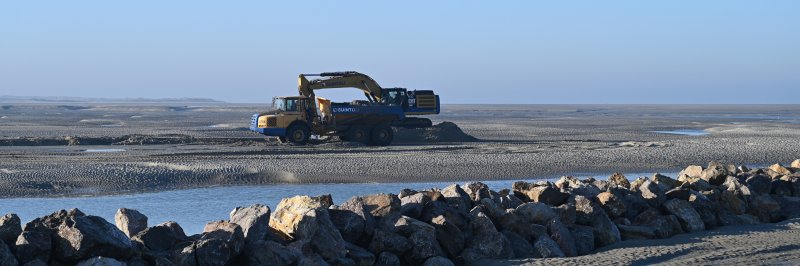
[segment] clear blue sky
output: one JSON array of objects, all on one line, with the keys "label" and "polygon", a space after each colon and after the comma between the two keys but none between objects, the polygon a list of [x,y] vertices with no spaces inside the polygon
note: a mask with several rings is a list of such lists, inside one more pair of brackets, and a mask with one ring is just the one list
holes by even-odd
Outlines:
[{"label": "clear blue sky", "polygon": [[[800,103],[800,1],[369,1],[80,1],[7,1],[0,1],[0,95],[119,97],[204,97],[236,102],[264,102],[276,95],[296,95],[296,74],[355,69],[373,76],[382,86],[437,90],[445,103]],[[362,96],[351,89],[322,94],[337,99]]]}]

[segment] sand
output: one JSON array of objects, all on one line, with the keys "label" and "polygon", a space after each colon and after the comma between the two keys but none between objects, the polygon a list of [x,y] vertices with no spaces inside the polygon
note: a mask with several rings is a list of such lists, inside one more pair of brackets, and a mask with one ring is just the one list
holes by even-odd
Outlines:
[{"label": "sand", "polygon": [[[444,105],[442,114],[429,117],[437,124],[448,120],[478,140],[470,141],[431,138],[421,142],[401,141],[389,147],[373,147],[336,142],[304,146],[283,145],[248,130],[251,114],[266,110],[263,105],[208,103],[181,104],[177,103],[133,104],[72,103],[62,104],[2,103],[0,117],[0,197],[17,197],[110,194],[210,186],[285,183],[460,181],[542,178],[571,174],[606,174],[617,171],[628,173],[677,172],[684,166],[718,160],[738,164],[759,165],[791,161],[800,157],[800,105],[753,106],[601,105]],[[682,129],[705,130],[711,134],[701,136],[668,135],[651,132]]]},{"label": "sand", "polygon": [[800,217],[773,224],[765,224],[721,227],[713,230],[677,235],[667,239],[651,240],[628,240],[604,247],[589,255],[565,258],[510,260],[511,261],[484,260],[473,265],[796,265],[800,264],[800,227],[794,224],[800,223]]}]

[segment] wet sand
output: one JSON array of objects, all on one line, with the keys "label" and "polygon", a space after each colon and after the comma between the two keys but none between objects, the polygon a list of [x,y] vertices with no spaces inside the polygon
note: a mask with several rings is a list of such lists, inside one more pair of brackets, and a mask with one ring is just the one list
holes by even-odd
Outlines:
[{"label": "wet sand", "polygon": [[[654,172],[676,172],[688,164],[705,164],[712,160],[755,165],[791,161],[800,157],[800,105],[751,106],[649,105],[445,105],[441,115],[430,116],[435,122],[452,121],[480,141],[446,143],[406,142],[387,147],[371,147],[335,142],[300,147],[279,144],[247,129],[251,114],[267,108],[258,105],[205,103],[192,105],[175,103],[135,104],[72,103],[66,104],[23,104],[3,103],[0,116],[0,197],[17,197],[109,194],[226,185],[290,183],[400,182],[490,180],[549,177],[571,174],[622,172],[627,173]],[[675,135],[651,132],[686,129],[703,130],[711,134],[699,136]]]}]

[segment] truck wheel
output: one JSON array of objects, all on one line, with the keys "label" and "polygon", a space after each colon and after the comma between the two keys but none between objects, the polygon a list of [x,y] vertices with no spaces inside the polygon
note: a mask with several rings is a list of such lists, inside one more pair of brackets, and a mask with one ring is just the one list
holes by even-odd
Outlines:
[{"label": "truck wheel", "polygon": [[345,139],[349,141],[358,142],[366,144],[369,142],[370,138],[370,131],[368,127],[364,126],[352,126],[347,132],[346,137]]},{"label": "truck wheel", "polygon": [[380,146],[387,146],[392,142],[393,138],[393,131],[391,127],[387,125],[379,125],[372,129],[371,136],[371,140],[372,144]]},{"label": "truck wheel", "polygon": [[309,139],[310,135],[309,129],[305,125],[301,124],[297,124],[290,126],[287,130],[287,137],[288,141],[299,145],[303,145],[307,143]]}]

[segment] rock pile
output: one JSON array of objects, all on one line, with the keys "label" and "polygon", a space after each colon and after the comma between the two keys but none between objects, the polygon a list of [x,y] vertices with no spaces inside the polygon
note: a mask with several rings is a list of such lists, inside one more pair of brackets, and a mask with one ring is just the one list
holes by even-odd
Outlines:
[{"label": "rock pile", "polygon": [[32,221],[22,227],[18,217],[12,214],[0,217],[0,265],[232,265],[452,265],[470,263],[485,259],[538,258],[578,256],[590,253],[595,249],[629,239],[655,239],[722,226],[774,222],[800,216],[800,159],[787,167],[777,164],[761,170],[712,162],[707,167],[689,166],[675,179],[659,174],[630,181],[621,174],[614,174],[608,180],[563,178],[555,182],[515,182],[511,188],[496,191],[479,182],[419,191],[405,189],[396,194],[379,194],[354,197],[336,206],[329,195],[315,197],[299,196],[283,199],[273,211],[263,204],[236,208],[230,214],[230,220],[207,223],[202,234],[187,236],[177,223],[166,222],[148,228],[146,216],[134,210],[120,209],[115,216],[116,227],[99,217],[87,215],[76,209],[59,211]]},{"label": "rock pile", "polygon": [[394,141],[398,143],[426,143],[449,142],[470,142],[477,141],[478,139],[462,131],[463,130],[454,123],[446,121],[426,128],[408,129],[399,128],[395,130],[394,137]]}]

